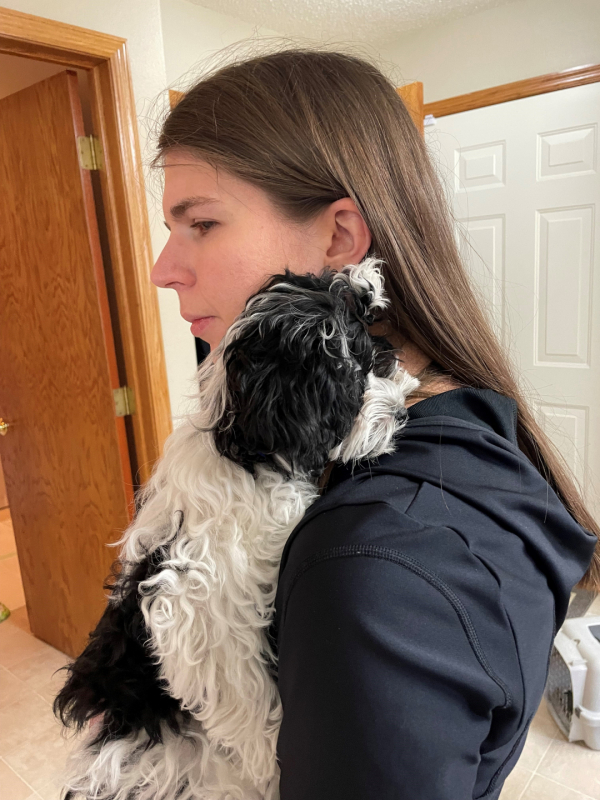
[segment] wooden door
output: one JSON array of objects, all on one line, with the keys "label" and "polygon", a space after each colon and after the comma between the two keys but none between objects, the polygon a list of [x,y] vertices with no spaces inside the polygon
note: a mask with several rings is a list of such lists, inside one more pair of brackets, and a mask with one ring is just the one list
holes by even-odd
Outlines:
[{"label": "wooden door", "polygon": [[499,335],[512,354],[524,386],[539,415],[539,419],[579,483],[594,514],[600,519],[600,246],[600,228],[597,211],[600,200],[597,135],[600,124],[600,81],[444,116],[425,129],[429,149],[435,156],[457,223],[457,236],[473,279],[487,305]]},{"label": "wooden door", "polygon": [[119,538],[132,513],[132,483],[124,420],[115,416],[113,392],[119,383],[90,174],[78,162],[77,137],[84,133],[75,72],[66,71],[0,100],[0,416],[10,424],[6,435],[0,438],[1,453],[31,629],[35,635],[73,657],[80,651],[103,610],[106,601],[103,583],[117,554],[105,545]]}]

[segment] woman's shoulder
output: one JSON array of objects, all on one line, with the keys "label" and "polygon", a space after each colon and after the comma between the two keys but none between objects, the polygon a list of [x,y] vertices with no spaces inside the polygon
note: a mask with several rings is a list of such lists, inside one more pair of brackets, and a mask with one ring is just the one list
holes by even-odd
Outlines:
[{"label": "woman's shoulder", "polygon": [[[308,510],[289,538],[283,553],[282,570],[292,557],[296,563],[312,556],[324,548],[375,545],[412,552],[412,556],[429,560],[437,549],[429,546],[421,550],[426,539],[449,536],[469,548],[469,534],[460,527],[467,518],[475,518],[479,535],[496,533],[498,519],[489,519],[488,510],[506,499],[506,491],[530,492],[529,481],[537,479],[520,462],[524,457],[511,440],[515,431],[511,401],[492,391],[459,387],[413,403],[408,410],[408,420],[396,439],[394,451],[371,460],[345,464],[334,463],[324,492]],[[510,528],[511,509],[505,505],[506,527]]]},{"label": "woman's shoulder", "polygon": [[[572,588],[586,571],[595,541],[572,517],[543,478],[510,439],[514,432],[513,401],[493,391],[459,388],[414,404],[393,452],[359,464],[334,466],[325,493],[310,507],[287,541],[281,558],[279,599],[285,598],[308,572],[327,581],[327,573],[348,571],[351,559],[366,579],[393,583],[410,574],[423,588],[437,586],[446,603],[454,596],[476,616],[483,611],[482,625],[490,627],[484,609],[494,607],[494,614],[508,613],[514,625],[529,633],[529,608],[537,608],[549,635],[562,622]],[[412,417],[412,411],[421,408],[422,416]]]}]

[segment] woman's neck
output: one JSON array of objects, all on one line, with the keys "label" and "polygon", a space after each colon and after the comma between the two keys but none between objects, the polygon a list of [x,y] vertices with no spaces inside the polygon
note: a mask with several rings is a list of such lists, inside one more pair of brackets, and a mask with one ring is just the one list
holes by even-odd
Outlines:
[{"label": "woman's neck", "polygon": [[[391,330],[386,323],[377,323],[369,328],[371,334],[385,336],[395,349],[395,352],[402,367],[412,376],[418,376],[432,363],[431,359],[409,339]],[[430,377],[427,383],[427,397],[457,388],[461,386],[459,382],[447,376],[442,375]],[[413,397],[408,397],[406,401],[406,408],[426,398],[417,394]]]}]

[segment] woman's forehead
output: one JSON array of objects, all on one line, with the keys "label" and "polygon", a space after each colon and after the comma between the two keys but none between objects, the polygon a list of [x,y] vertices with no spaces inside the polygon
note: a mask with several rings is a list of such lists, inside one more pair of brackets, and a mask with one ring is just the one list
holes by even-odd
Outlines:
[{"label": "woman's forehead", "polygon": [[201,159],[185,153],[171,153],[165,156],[164,173],[163,207],[169,212],[174,219],[181,217],[190,209],[201,207],[207,210],[217,207],[223,209],[224,207],[243,206],[249,210],[257,211],[262,210],[267,211],[270,207],[266,194],[258,187],[221,169],[217,169]]}]

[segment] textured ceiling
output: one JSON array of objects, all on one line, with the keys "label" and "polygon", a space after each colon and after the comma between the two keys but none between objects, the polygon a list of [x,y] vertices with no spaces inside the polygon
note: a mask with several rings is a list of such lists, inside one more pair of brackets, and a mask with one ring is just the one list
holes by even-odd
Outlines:
[{"label": "textured ceiling", "polygon": [[505,4],[512,0],[189,0],[197,5],[227,14],[257,26],[269,28],[281,35],[305,37],[318,40],[339,40],[377,44],[389,42],[404,32],[474,13],[481,10]]}]

